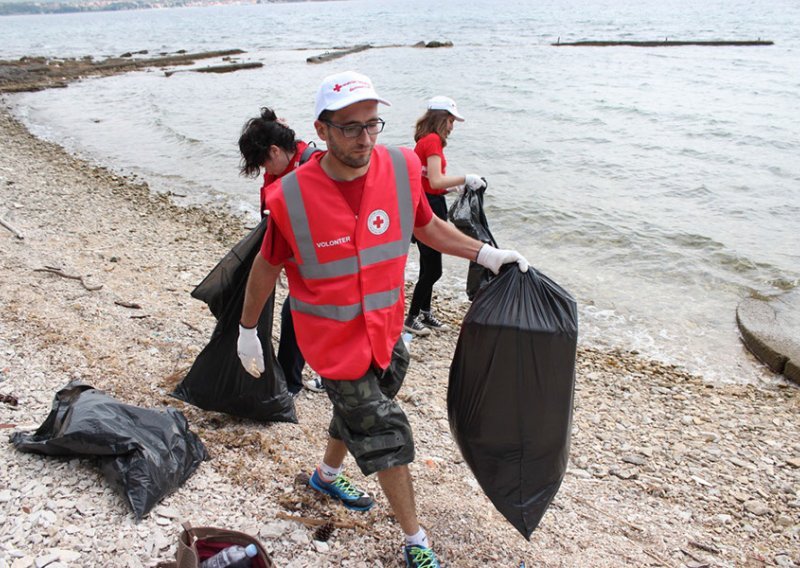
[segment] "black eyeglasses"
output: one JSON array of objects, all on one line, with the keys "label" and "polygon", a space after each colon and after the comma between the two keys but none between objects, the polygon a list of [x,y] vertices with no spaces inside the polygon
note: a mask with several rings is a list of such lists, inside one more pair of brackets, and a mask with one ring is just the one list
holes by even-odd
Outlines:
[{"label": "black eyeglasses", "polygon": [[377,135],[383,131],[386,122],[380,119],[361,124],[359,123],[354,124],[340,125],[327,120],[321,121],[330,126],[339,129],[345,138],[356,138],[360,136],[362,131],[365,130],[370,135]]}]

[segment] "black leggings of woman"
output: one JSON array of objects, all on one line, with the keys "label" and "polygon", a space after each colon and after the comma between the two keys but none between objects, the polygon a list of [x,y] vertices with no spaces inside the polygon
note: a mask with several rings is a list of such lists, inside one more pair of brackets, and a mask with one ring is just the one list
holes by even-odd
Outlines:
[{"label": "black leggings of woman", "polygon": [[[413,293],[408,316],[408,320],[413,320],[421,310],[427,312],[431,310],[432,291],[434,285],[442,275],[442,257],[441,253],[418,241],[420,269],[418,280]],[[444,195],[426,194],[434,214],[440,218],[446,221],[447,217],[447,205]]]}]

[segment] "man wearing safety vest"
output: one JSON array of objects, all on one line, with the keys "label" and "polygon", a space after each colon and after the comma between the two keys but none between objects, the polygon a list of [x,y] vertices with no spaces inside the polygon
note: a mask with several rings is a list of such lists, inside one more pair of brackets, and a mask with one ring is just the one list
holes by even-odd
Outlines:
[{"label": "man wearing safety vest", "polygon": [[349,509],[365,511],[373,506],[371,497],[354,486],[341,471],[348,449],[365,475],[375,473],[405,536],[404,558],[409,567],[438,567],[438,561],[417,518],[412,481],[408,466],[415,458],[410,422],[394,399],[403,378],[387,372],[394,349],[403,349],[400,339],[404,318],[404,273],[411,236],[440,252],[473,260],[497,274],[502,264],[516,262],[522,272],[528,270],[528,262],[516,251],[498,249],[468,237],[433,214],[421,188],[421,164],[412,150],[375,145],[384,124],[378,113],[378,104],[391,105],[376,93],[369,77],[350,71],[325,77],[317,93],[314,125],[319,139],[326,143],[327,152],[315,154],[310,161],[267,188],[267,204],[271,216],[260,254],[256,256],[248,281],[240,326],[238,353],[244,368],[257,379],[264,370],[264,359],[256,327],[260,313],[283,268],[289,281],[289,299],[299,346],[309,366],[319,374],[334,408],[325,455],[310,479],[310,486],[339,500]]}]

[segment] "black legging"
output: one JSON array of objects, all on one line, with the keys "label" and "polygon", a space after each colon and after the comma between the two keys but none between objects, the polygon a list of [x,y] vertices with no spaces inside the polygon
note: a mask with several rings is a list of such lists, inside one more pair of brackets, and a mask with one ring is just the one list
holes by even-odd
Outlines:
[{"label": "black legging", "polygon": [[292,314],[290,308],[290,299],[287,297],[284,302],[281,312],[281,320],[279,346],[277,358],[286,378],[288,392],[293,394],[298,392],[303,389],[302,372],[305,364],[305,360],[298,346],[295,333]]},{"label": "black legging", "polygon": [[[413,293],[408,317],[409,321],[416,317],[421,310],[426,311],[431,311],[432,290],[434,285],[442,275],[442,254],[417,240],[420,259],[420,268],[418,280]],[[425,194],[435,215],[444,220],[447,220],[447,205],[444,195]]]}]

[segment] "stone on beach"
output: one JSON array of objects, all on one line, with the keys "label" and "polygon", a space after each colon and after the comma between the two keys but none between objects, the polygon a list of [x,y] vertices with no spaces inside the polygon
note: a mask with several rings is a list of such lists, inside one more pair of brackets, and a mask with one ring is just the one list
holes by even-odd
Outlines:
[{"label": "stone on beach", "polygon": [[775,373],[780,373],[800,385],[800,291],[796,290],[773,299],[748,298],[742,301],[737,308],[736,316],[743,342],[752,353]]}]

